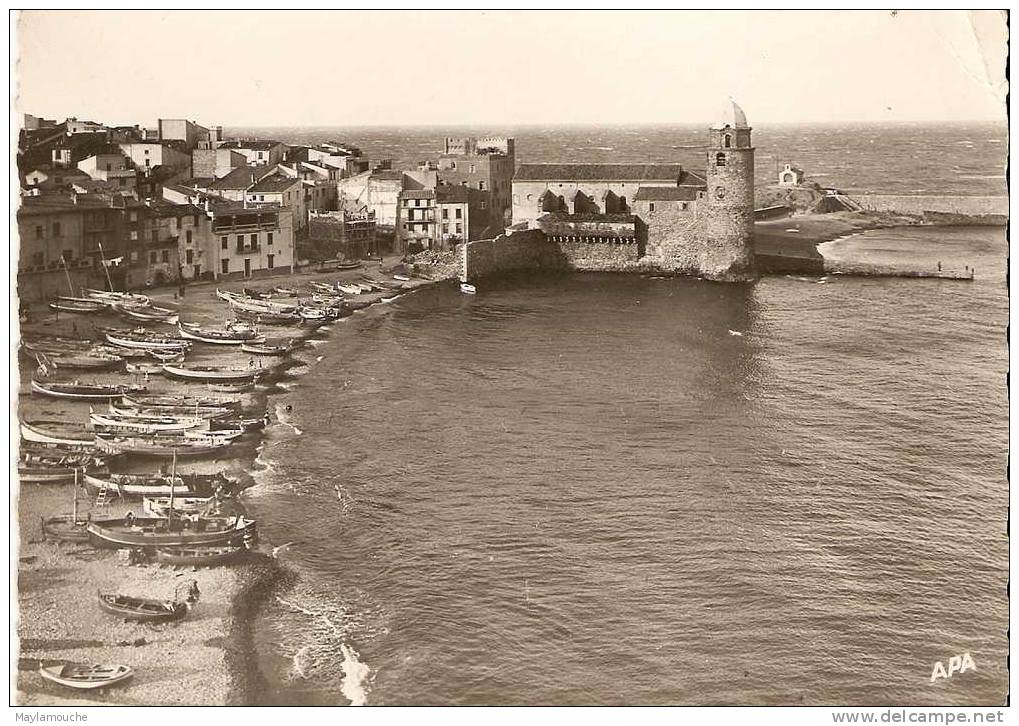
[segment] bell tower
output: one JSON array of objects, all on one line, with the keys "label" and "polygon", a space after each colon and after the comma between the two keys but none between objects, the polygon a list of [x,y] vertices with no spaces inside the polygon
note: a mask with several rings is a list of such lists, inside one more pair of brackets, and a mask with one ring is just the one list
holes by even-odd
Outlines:
[{"label": "bell tower", "polygon": [[729,280],[750,280],[756,277],[753,237],[754,209],[754,150],[751,140],[751,128],[742,109],[734,101],[728,101],[718,119],[710,129],[707,155],[705,232],[706,240],[705,268],[713,277]]}]

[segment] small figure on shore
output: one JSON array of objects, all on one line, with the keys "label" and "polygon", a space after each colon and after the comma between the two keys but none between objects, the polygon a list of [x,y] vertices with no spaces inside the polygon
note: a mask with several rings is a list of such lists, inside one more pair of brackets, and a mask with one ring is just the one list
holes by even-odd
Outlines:
[{"label": "small figure on shore", "polygon": [[938,271],[941,272],[942,270],[942,266],[941,261],[938,261],[937,266]]},{"label": "small figure on shore", "polygon": [[133,512],[128,512],[125,518],[125,524],[129,527],[133,526],[135,518]]},{"label": "small figure on shore", "polygon": [[291,406],[293,405],[288,404],[287,406],[286,404],[285,411],[287,412],[291,412],[293,407]]}]

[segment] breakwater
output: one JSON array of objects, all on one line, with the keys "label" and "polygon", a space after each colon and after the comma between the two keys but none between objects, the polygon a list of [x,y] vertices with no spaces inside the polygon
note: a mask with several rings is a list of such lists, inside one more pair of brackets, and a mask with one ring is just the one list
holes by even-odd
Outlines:
[{"label": "breakwater", "polygon": [[956,196],[934,195],[863,195],[851,197],[865,211],[904,214],[922,217],[928,222],[944,224],[1003,224],[1008,216],[1008,196]]}]

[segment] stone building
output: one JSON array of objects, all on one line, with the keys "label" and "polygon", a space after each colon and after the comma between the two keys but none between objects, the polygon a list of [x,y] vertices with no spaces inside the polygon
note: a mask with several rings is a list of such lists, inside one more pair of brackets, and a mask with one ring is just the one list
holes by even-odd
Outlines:
[{"label": "stone building", "polygon": [[784,169],[778,173],[778,184],[781,186],[796,186],[802,183],[805,177],[804,172],[800,169],[786,163]]},{"label": "stone building", "polygon": [[463,138],[446,137],[444,153],[439,156],[435,165],[438,183],[453,186],[464,186],[473,191],[469,198],[472,224],[468,234],[469,239],[477,239],[487,235],[495,234],[510,223],[512,187],[515,167],[515,139],[505,137]]},{"label": "stone building", "polygon": [[310,212],[308,243],[318,250],[321,259],[342,259],[355,260],[380,254],[376,240],[376,224],[374,212],[364,209],[358,211],[342,211]]},{"label": "stone building", "polygon": [[270,208],[254,209],[247,208],[239,203],[210,203],[208,213],[211,218],[212,236],[212,249],[208,256],[209,261],[216,260],[211,271],[214,279],[231,278],[249,278],[254,276],[284,272],[292,272],[295,261],[295,247],[291,213],[289,209]]},{"label": "stone building", "polygon": [[[751,129],[741,108],[731,101],[710,129],[704,176],[676,164],[523,164],[517,170],[512,186],[513,226],[491,246],[468,244],[461,249],[464,275],[470,275],[471,256],[476,254],[482,269],[489,270],[494,263],[511,268],[521,261],[534,261],[577,269],[616,271],[633,270],[662,271],[736,281],[754,278],[753,219],[754,189],[754,150],[751,140]],[[531,249],[536,243],[549,246],[548,250]]]},{"label": "stone building", "polygon": [[282,161],[286,148],[282,143],[272,140],[232,140],[221,143],[217,148],[224,148],[233,150],[244,155],[248,165],[255,166],[275,165]]},{"label": "stone building", "polygon": [[399,196],[397,231],[398,250],[404,254],[427,250],[445,250],[465,240],[470,220],[469,192],[462,186],[439,185],[433,189],[405,190]]}]

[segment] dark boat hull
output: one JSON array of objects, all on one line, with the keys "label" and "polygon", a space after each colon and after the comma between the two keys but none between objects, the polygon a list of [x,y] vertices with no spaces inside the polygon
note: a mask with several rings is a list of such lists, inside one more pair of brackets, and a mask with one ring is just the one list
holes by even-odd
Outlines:
[{"label": "dark boat hull", "polygon": [[247,539],[252,539],[256,536],[255,523],[251,521],[240,527],[233,526],[211,530],[185,529],[169,530],[164,526],[167,520],[160,518],[135,518],[136,527],[130,527],[124,524],[124,520],[99,520],[90,522],[87,527],[90,544],[98,548],[142,548],[177,547],[188,548],[210,546],[218,547],[243,545]]},{"label": "dark boat hull", "polygon": [[137,622],[160,623],[182,619],[187,614],[187,606],[183,603],[178,603],[100,593],[98,599],[100,609],[108,613],[129,621]]}]

